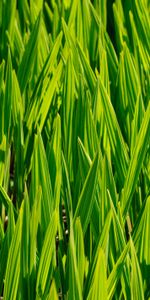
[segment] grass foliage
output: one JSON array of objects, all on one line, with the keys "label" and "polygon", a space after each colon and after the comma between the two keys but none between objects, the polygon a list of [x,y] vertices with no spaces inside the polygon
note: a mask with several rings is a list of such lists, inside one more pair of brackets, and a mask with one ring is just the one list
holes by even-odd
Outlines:
[{"label": "grass foliage", "polygon": [[3,300],[40,300],[60,299],[69,300],[139,300],[150,299],[150,54],[150,8],[148,0],[62,0],[32,0],[28,1],[0,0],[0,217],[0,294]]}]

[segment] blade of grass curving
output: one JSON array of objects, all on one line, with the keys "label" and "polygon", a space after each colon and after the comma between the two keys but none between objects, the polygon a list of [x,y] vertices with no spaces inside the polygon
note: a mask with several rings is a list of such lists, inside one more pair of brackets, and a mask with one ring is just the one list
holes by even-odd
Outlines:
[{"label": "blade of grass curving", "polygon": [[35,122],[36,126],[39,121],[39,129],[42,131],[47,115],[49,111],[50,106],[52,101],[53,96],[59,81],[61,77],[63,68],[63,64],[62,61],[60,61],[57,67],[54,71],[54,73],[51,80],[50,80],[48,88],[45,95],[44,95],[42,103],[36,118]]},{"label": "blade of grass curving", "polygon": [[1,256],[0,265],[0,296],[1,294],[2,288],[5,276],[7,263],[8,259],[8,255],[11,243],[15,228],[15,222],[14,218],[13,207],[12,202],[9,207],[8,216],[9,223],[8,224],[7,231],[5,233],[0,250],[0,258]]},{"label": "blade of grass curving", "polygon": [[77,22],[77,34],[76,32],[77,39],[80,43],[84,50],[87,55],[91,54],[90,53],[89,48],[90,37],[91,21],[91,16],[90,12],[89,1],[84,0],[80,1],[82,0],[78,1]]},{"label": "blade of grass curving", "polygon": [[8,260],[6,270],[5,282],[4,291],[4,299],[9,299],[11,300],[16,299],[18,291],[18,287],[20,274],[20,246],[21,238],[22,218],[22,213],[23,207],[21,207],[18,218],[14,233],[12,239],[10,247],[8,256]]},{"label": "blade of grass curving", "polygon": [[[0,199],[1,203],[3,203],[6,209],[7,211],[12,202],[11,201],[11,200],[3,187],[0,185]],[[15,207],[13,206],[14,214],[16,218],[17,216],[17,212]]]},{"label": "blade of grass curving", "polygon": [[114,21],[116,37],[116,42],[118,50],[119,53],[122,49],[124,41],[126,41],[128,45],[129,43],[129,39],[127,30],[125,22],[126,21],[125,18],[124,13],[123,6],[121,1],[118,1],[114,3],[113,4]]},{"label": "blade of grass curving", "polygon": [[137,139],[133,152],[130,162],[126,178],[124,185],[124,190],[121,201],[123,217],[125,218],[131,204],[132,198],[138,179],[142,166],[148,146],[150,139],[150,117],[149,119],[150,113],[150,101],[149,104],[145,113],[143,117],[143,119],[139,133]]},{"label": "blade of grass curving", "polygon": [[91,166],[87,176],[83,187],[79,198],[75,213],[74,218],[74,222],[78,216],[80,216],[82,228],[83,228],[83,233],[85,234],[88,224],[90,220],[91,215],[94,202],[97,183],[97,175],[99,164],[99,156],[100,155],[96,154],[95,158]]},{"label": "blade of grass curving", "polygon": [[67,214],[68,218],[69,221],[69,216],[72,212],[72,200],[71,189],[70,185],[69,176],[68,172],[67,167],[63,153],[62,154],[62,179],[63,185],[64,201]]},{"label": "blade of grass curving", "polygon": [[40,225],[41,219],[41,205],[42,191],[41,186],[37,192],[36,198],[30,215],[30,233],[29,231],[30,238],[29,236],[30,242],[30,251],[29,256],[30,254],[29,261],[29,271],[30,277],[29,281],[30,287],[30,299],[33,300],[35,299],[36,280],[37,275],[36,270],[36,263],[37,247],[38,249],[37,242],[38,226]]},{"label": "blade of grass curving", "polygon": [[124,129],[125,135],[128,142],[129,143],[130,143],[131,137],[131,123],[134,115],[135,107],[136,102],[138,97],[141,92],[140,83],[137,74],[136,66],[128,48],[126,44],[124,42],[123,47],[123,49],[120,55],[119,69],[118,84],[118,88],[119,98],[120,100],[118,104],[118,109],[122,117],[120,121],[122,126]]},{"label": "blade of grass curving", "polygon": [[18,74],[17,72],[20,88],[22,95],[24,91],[29,80],[35,57],[36,57],[37,53],[37,49],[38,41],[40,33],[41,21],[41,13],[40,13],[36,21],[30,36],[27,44],[20,64],[19,63]]},{"label": "blade of grass curving", "polygon": [[112,299],[113,295],[114,295],[117,284],[120,278],[123,271],[123,269],[126,259],[126,257],[130,247],[130,245],[128,242],[126,246],[125,246],[123,251],[116,263],[111,272],[107,280],[108,294],[108,299]]},{"label": "blade of grass curving", "polygon": [[[99,205],[100,193],[100,185],[101,183],[100,172],[98,172],[98,180],[96,192],[95,199],[93,206],[92,214],[91,217],[91,221],[92,227],[95,237],[99,236],[100,218],[100,209]],[[87,175],[89,170],[92,163],[91,159],[85,149],[80,139],[78,137],[78,144],[79,162],[79,166],[81,177],[82,183],[84,184]]]},{"label": "blade of grass curving", "polygon": [[136,27],[138,30],[139,37],[142,42],[143,45],[145,49],[149,54],[150,50],[150,46],[149,44],[150,34],[149,32],[150,28],[150,24],[148,10],[149,12],[149,4],[145,1],[141,1],[137,0],[139,1],[133,1],[133,6],[132,6],[135,22]]},{"label": "blade of grass curving", "polygon": [[87,101],[85,109],[85,116],[84,133],[84,144],[85,148],[87,151],[92,160],[93,160],[94,156],[98,149],[100,153],[100,158],[101,156],[101,150],[99,146],[99,142],[97,133],[95,124],[94,119],[90,105],[90,100],[88,97],[88,93],[87,96]]},{"label": "blade of grass curving", "polygon": [[31,207],[32,207],[37,194],[37,191],[41,185],[42,190],[42,197],[41,204],[42,204],[41,208],[42,220],[42,224],[41,224],[44,231],[45,232],[49,223],[51,217],[54,209],[53,195],[50,176],[49,171],[48,164],[44,147],[42,138],[40,134],[39,132],[35,137],[34,152],[33,156],[32,175],[30,190],[30,198],[31,204],[30,202]]},{"label": "blade of grass curving", "polygon": [[145,111],[144,106],[142,95],[139,94],[137,98],[135,109],[134,117],[133,120],[131,130],[131,148],[130,146],[131,150],[129,151],[131,151],[131,155],[133,154],[134,146],[136,143],[137,138],[142,122]]},{"label": "blade of grass curving", "polygon": [[74,238],[73,223],[72,218],[70,221],[70,231],[69,248],[68,254],[69,260],[69,288],[68,295],[67,299],[77,300],[81,300],[82,298],[82,294],[80,282],[79,271],[77,265],[76,251],[76,247]]},{"label": "blade of grass curving", "polygon": [[150,228],[149,223],[150,225],[150,196],[146,199],[146,203],[144,207],[143,209],[142,207],[142,214],[140,214],[139,219],[135,226],[133,235],[133,239],[136,251],[138,254],[138,258],[140,263],[140,267],[142,272],[142,276],[144,281],[144,286],[148,291],[149,289],[149,279],[150,259],[150,255],[149,250],[150,244],[148,236],[149,236]]},{"label": "blade of grass curving", "polygon": [[111,40],[107,32],[104,33],[105,38],[105,42],[108,62],[108,67],[110,78],[111,83],[112,87],[111,91],[113,94],[113,89],[115,89],[116,85],[117,78],[118,74],[118,59],[117,55],[115,51],[115,49]]},{"label": "blade of grass curving", "polygon": [[92,16],[93,14],[93,19],[95,20],[95,24],[97,27],[99,33],[99,31],[102,32],[104,35],[104,43],[103,47],[106,48],[108,62],[108,66],[111,82],[114,88],[116,87],[116,83],[118,70],[118,58],[116,53],[112,42],[107,32],[104,30],[103,25],[96,11],[90,1],[90,5]]},{"label": "blade of grass curving", "polygon": [[77,266],[79,274],[81,289],[82,291],[83,287],[84,280],[85,266],[85,261],[84,244],[84,238],[81,224],[80,220],[80,216],[79,218],[77,218],[75,223],[74,226],[75,243],[76,247],[76,254]]},{"label": "blade of grass curving", "polygon": [[58,217],[56,211],[54,211],[54,212],[47,228],[47,229],[44,240],[41,254],[39,264],[37,276],[36,289],[37,294],[41,297],[43,296],[45,291],[46,285],[48,279],[48,275],[50,266],[52,260],[55,247],[55,237],[58,225]]},{"label": "blade of grass curving", "polygon": [[64,33],[66,41],[67,47],[68,48],[67,50],[65,47],[64,54],[66,57],[66,51],[68,54],[68,49],[72,51],[73,57],[74,68],[76,71],[76,73],[78,73],[80,69],[80,66],[78,54],[76,46],[76,42],[72,35],[71,34],[67,25],[64,19],[62,17],[62,26]]},{"label": "blade of grass curving", "polygon": [[108,95],[100,79],[99,83],[100,85],[100,90],[102,105],[103,105],[104,115],[108,133],[111,146],[114,157],[116,168],[117,170],[120,183],[121,187],[123,185],[126,177],[128,163],[129,157],[128,159],[128,154],[126,146],[120,129],[115,112]]},{"label": "blade of grass curving", "polygon": [[133,14],[130,10],[129,14],[131,25],[132,34],[133,38],[134,52],[134,54],[137,60],[138,56],[140,57],[140,64],[141,62],[143,66],[145,71],[148,71],[149,61],[149,55],[146,46],[145,48],[143,42],[142,44],[140,38],[138,34],[137,28],[135,23],[135,19]]},{"label": "blade of grass curving", "polygon": [[[111,240],[110,245],[111,243],[111,248],[113,259],[119,254],[120,256],[126,245],[126,241],[125,230],[124,230],[122,222],[119,219],[119,214],[117,214],[116,210],[113,203],[112,199],[108,190],[107,191],[110,202],[110,203],[112,210],[112,223],[113,227],[111,227],[110,232],[111,239],[113,236],[113,240]],[[128,253],[127,256],[127,261],[124,267],[122,276],[121,277],[122,292],[124,295],[124,297],[129,298],[131,297],[130,292],[129,285],[130,287],[130,259]]]},{"label": "blade of grass curving", "polygon": [[14,180],[15,188],[18,200],[18,203],[19,207],[22,199],[23,188],[24,170],[24,158],[23,160],[24,152],[24,138],[23,123],[22,125],[23,119],[23,112],[24,114],[23,107],[23,102],[22,100],[18,82],[15,72],[13,74],[13,89],[14,93],[13,98],[12,114],[14,126],[14,150],[15,154],[14,163],[15,164],[14,169],[15,176]]},{"label": "blade of grass curving", "polygon": [[65,73],[65,76],[63,89],[62,108],[63,135],[64,143],[64,152],[66,159],[67,164],[70,178],[73,178],[72,169],[72,153],[73,133],[73,127],[69,125],[72,124],[73,120],[74,103],[75,85],[75,78],[73,64],[71,53],[68,57]]},{"label": "blade of grass curving", "polygon": [[91,261],[91,264],[90,264],[86,280],[84,287],[84,299],[86,300],[91,286],[91,282],[94,274],[97,261],[100,249],[102,248],[105,253],[107,246],[108,248],[109,236],[109,232],[112,218],[112,214],[111,210],[110,210],[106,218],[105,223],[101,232],[97,240]]},{"label": "blade of grass curving", "polygon": [[30,103],[29,102],[29,107],[26,112],[25,119],[27,123],[27,127],[30,129],[33,122],[35,118],[37,110],[39,104],[38,103],[41,97],[42,100],[43,98],[49,83],[49,76],[52,71],[55,62],[59,51],[60,49],[62,38],[62,32],[60,32],[60,33],[56,39],[54,44],[48,56],[40,73],[34,88]]},{"label": "blade of grass curving", "polygon": [[85,55],[79,42],[77,42],[78,49],[79,55],[83,68],[85,75],[86,80],[89,87],[92,93],[93,91],[94,93],[94,90],[96,86],[96,77],[94,73],[86,56]]},{"label": "blade of grass curving", "polygon": [[97,13],[97,17],[100,17],[97,19],[101,20],[102,23],[105,29],[106,29],[107,21],[107,13],[108,15],[107,8],[107,0],[97,0],[99,1],[94,1],[95,10]]},{"label": "blade of grass curving", "polygon": [[131,298],[132,300],[136,298],[138,300],[144,300],[144,291],[142,279],[142,276],[138,260],[135,249],[132,239],[133,238],[130,238],[131,250],[131,269],[132,267],[131,276]]},{"label": "blade of grass curving", "polygon": [[47,300],[51,300],[51,299],[55,300],[59,300],[56,288],[55,282],[53,279],[51,286],[49,294],[47,298]]},{"label": "blade of grass curving", "polygon": [[21,34],[20,27],[17,21],[18,20],[15,20],[14,27],[14,37],[13,50],[11,46],[11,50],[14,56],[15,53],[15,58],[14,58],[16,62],[17,66],[18,66],[20,60],[23,54],[24,50],[23,36]]},{"label": "blade of grass curving", "polygon": [[99,253],[97,258],[97,262],[96,264],[94,273],[92,278],[91,279],[91,285],[88,296],[87,295],[87,300],[99,300],[99,299],[103,300],[107,300],[107,285],[106,266],[106,260],[105,255],[102,249],[100,247]]},{"label": "blade of grass curving", "polygon": [[46,151],[47,159],[49,167],[51,180],[53,191],[55,201],[55,205],[54,205],[58,210],[60,200],[60,196],[61,184],[62,176],[61,171],[62,173],[61,164],[61,120],[59,115],[58,113],[54,122],[54,129],[53,134],[51,140],[51,144],[49,145],[48,143]]},{"label": "blade of grass curving", "polygon": [[30,221],[30,214],[29,201],[27,189],[25,186],[24,203],[22,219],[22,227],[21,236],[21,240],[20,263],[20,275],[21,293],[23,298],[27,296],[28,297],[30,297],[30,293],[29,272],[29,253],[30,249],[29,238],[30,229],[29,231]]}]

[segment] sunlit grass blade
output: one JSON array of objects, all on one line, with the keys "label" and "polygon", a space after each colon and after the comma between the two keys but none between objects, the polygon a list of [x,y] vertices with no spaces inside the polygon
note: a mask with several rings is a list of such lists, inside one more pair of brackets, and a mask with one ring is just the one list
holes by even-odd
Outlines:
[{"label": "sunlit grass blade", "polygon": [[91,92],[95,92],[94,91],[96,84],[96,77],[92,69],[86,56],[85,55],[79,42],[78,41],[77,47],[78,45],[78,50],[80,58],[83,68],[88,85],[90,87],[91,91]]},{"label": "sunlit grass blade", "polygon": [[59,115],[57,115],[54,124],[54,128],[51,144],[48,144],[47,150],[46,152],[48,164],[49,165],[50,175],[52,186],[55,202],[54,207],[58,209],[59,208],[60,198],[61,184],[62,178],[62,174],[61,155],[61,124]]},{"label": "sunlit grass blade", "polygon": [[4,294],[4,299],[9,299],[11,300],[16,299],[18,291],[19,278],[20,274],[20,246],[21,238],[22,218],[22,209],[24,208],[21,208],[15,229],[12,239],[9,251],[7,264],[6,271],[5,281]]},{"label": "sunlit grass blade", "polygon": [[40,130],[42,130],[48,113],[49,111],[53,96],[59,81],[60,80],[63,68],[63,64],[62,61],[60,61],[57,67],[54,71],[54,73],[51,80],[45,95],[44,94],[43,100],[41,104],[41,106],[39,110],[35,121],[35,122],[37,126],[37,122],[39,122],[39,126]]},{"label": "sunlit grass blade", "polygon": [[58,52],[60,49],[62,37],[62,32],[60,32],[60,33],[56,39],[54,44],[47,58],[41,71],[39,75],[33,91],[33,93],[31,97],[31,101],[26,111],[25,120],[26,120],[28,129],[30,130],[32,125],[36,118],[37,113],[39,108],[40,103],[44,96],[48,86],[49,82],[49,76],[53,69],[58,53]]},{"label": "sunlit grass blade", "polygon": [[[31,212],[30,215],[28,235],[28,251],[29,257],[27,261],[28,261],[28,272],[26,275],[26,282],[28,285],[28,294],[31,300],[34,300],[35,298],[36,283],[37,271],[37,266],[36,262],[37,258],[37,254],[38,242],[37,243],[38,235],[38,230],[41,219],[41,200],[42,192],[40,187],[39,190],[37,192],[36,198]],[[25,294],[27,290],[27,286],[26,289],[24,290]],[[22,237],[22,245],[23,243],[23,235]]]},{"label": "sunlit grass blade", "polygon": [[90,220],[91,215],[93,206],[95,200],[95,196],[97,181],[97,175],[99,163],[99,155],[97,154],[91,166],[87,176],[81,193],[78,202],[75,213],[74,218],[74,222],[79,215],[80,217],[82,226],[84,234],[85,234],[88,224]]},{"label": "sunlit grass blade", "polygon": [[1,244],[0,251],[0,258],[1,256],[0,265],[0,294],[2,291],[2,289],[4,281],[6,270],[7,263],[8,259],[8,255],[11,243],[15,228],[15,222],[14,217],[13,208],[12,204],[10,204],[8,213],[9,223],[7,229],[5,233],[5,235]]},{"label": "sunlit grass blade", "polygon": [[124,42],[123,47],[123,49],[120,55],[119,70],[118,83],[119,97],[121,105],[119,103],[118,106],[118,110],[121,115],[124,122],[121,121],[121,124],[124,130],[124,134],[129,144],[130,143],[131,137],[131,123],[134,115],[135,107],[135,106],[137,99],[141,93],[141,89],[139,79],[137,75],[137,71],[135,67],[135,62],[134,62],[132,57],[126,44]]},{"label": "sunlit grass blade", "polygon": [[95,271],[94,272],[93,277],[91,280],[91,285],[88,296],[87,295],[87,300],[100,300],[98,299],[106,300],[107,298],[107,285],[106,268],[106,261],[104,253],[102,249],[99,249],[99,253],[97,258],[97,262],[95,267]]},{"label": "sunlit grass blade", "polygon": [[[100,186],[101,182],[100,173],[99,171],[97,175],[98,177],[97,187],[95,195],[95,200],[93,206],[91,219],[92,223],[92,228],[94,233],[96,237],[99,235],[100,225],[100,220],[101,216],[100,213],[100,208],[99,204],[100,200]],[[79,165],[81,180],[84,185],[85,180],[89,170],[92,163],[91,159],[88,154],[80,139],[78,139]]]},{"label": "sunlit grass blade", "polygon": [[135,246],[136,251],[138,255],[138,259],[140,264],[144,286],[146,293],[149,293],[149,273],[150,263],[150,259],[149,246],[150,248],[149,242],[148,235],[149,237],[150,225],[149,227],[150,221],[150,195],[146,200],[145,206],[142,209],[140,217],[138,221],[135,226],[133,234],[133,239]]},{"label": "sunlit grass blade", "polygon": [[144,104],[143,100],[142,95],[139,94],[136,101],[134,116],[132,123],[131,130],[131,148],[130,146],[131,152],[130,150],[131,154],[132,155],[134,148],[138,135],[142,122],[145,110],[144,108]]},{"label": "sunlit grass blade", "polygon": [[[1,202],[5,207],[7,211],[12,202],[11,201],[11,200],[3,187],[0,185],[0,200]],[[17,216],[17,212],[15,207],[13,207],[15,216]]]},{"label": "sunlit grass blade", "polygon": [[55,281],[53,281],[51,285],[50,291],[47,299],[48,300],[54,299],[52,300],[58,300],[59,299],[58,296],[56,288]]},{"label": "sunlit grass blade", "polygon": [[82,300],[82,296],[81,285],[80,281],[79,272],[77,264],[76,251],[76,247],[74,237],[73,225],[73,221],[71,220],[70,228],[70,232],[69,249],[68,255],[69,263],[69,288],[68,295],[67,299],[70,300],[70,299],[75,300]]},{"label": "sunlit grass blade", "polygon": [[123,8],[122,2],[120,1],[116,1],[118,2],[113,3],[113,8],[114,16],[115,26],[116,40],[118,51],[120,52],[122,49],[124,41],[129,42],[128,34],[125,22],[125,18]]},{"label": "sunlit grass blade", "polygon": [[81,218],[77,218],[75,224],[74,228],[75,236],[76,254],[77,266],[78,268],[80,281],[81,289],[83,289],[84,278],[85,268],[85,261],[84,244],[84,238],[81,224],[80,219]]},{"label": "sunlit grass blade", "polygon": [[124,189],[122,198],[121,203],[122,201],[122,206],[123,216],[125,217],[128,211],[131,204],[132,198],[137,182],[143,163],[149,144],[150,136],[150,117],[149,119],[150,113],[150,102],[145,113],[143,117],[143,120],[137,139],[131,159],[128,170],[124,186]]},{"label": "sunlit grass blade", "polygon": [[144,297],[144,291],[142,279],[142,276],[139,264],[136,253],[134,245],[132,239],[130,239],[131,247],[131,262],[132,266],[131,277],[131,298],[132,300],[136,298],[137,299],[142,300],[146,299]]},{"label": "sunlit grass blade", "polygon": [[122,135],[117,119],[115,112],[109,97],[101,81],[100,82],[100,89],[101,99],[104,111],[104,115],[108,133],[111,147],[114,157],[115,163],[119,178],[120,184],[121,185],[123,185],[125,180],[127,171],[128,163],[129,160],[128,155],[127,148]]},{"label": "sunlit grass blade", "polygon": [[84,132],[84,144],[87,151],[92,160],[93,160],[94,157],[96,152],[97,152],[97,149],[99,149],[100,155],[101,157],[101,152],[100,150],[98,137],[95,124],[94,119],[90,105],[90,100],[88,97],[88,93],[87,96],[87,101],[85,115]]},{"label": "sunlit grass blade", "polygon": [[73,127],[69,126],[69,124],[72,124],[73,120],[74,103],[75,85],[75,77],[72,59],[71,54],[70,54],[68,58],[66,67],[65,76],[65,84],[63,90],[62,108],[63,124],[64,152],[66,159],[68,167],[70,178],[74,177],[73,176],[72,171],[72,154],[73,134]]},{"label": "sunlit grass blade", "polygon": [[23,160],[24,152],[24,136],[23,127],[22,123],[24,110],[23,109],[23,103],[18,82],[15,72],[13,74],[13,91],[14,89],[13,98],[13,104],[12,117],[14,125],[14,142],[15,162],[15,187],[18,199],[19,206],[21,201],[23,191],[23,187],[24,169],[24,158]]},{"label": "sunlit grass blade", "polygon": [[20,277],[22,295],[24,298],[27,294],[29,298],[30,296],[29,275],[30,274],[29,269],[29,258],[30,258],[29,254],[30,248],[29,249],[30,244],[29,244],[30,220],[30,211],[28,194],[26,188],[24,198],[24,203],[22,219],[21,241],[20,262],[21,267],[20,270]]},{"label": "sunlit grass blade", "polygon": [[122,253],[114,266],[107,280],[108,292],[108,299],[112,299],[113,295],[114,295],[117,284],[120,278],[121,274],[123,271],[123,267],[125,263],[127,254],[129,250],[130,244],[129,246],[129,242],[124,248],[123,252]]},{"label": "sunlit grass blade", "polygon": [[30,207],[32,207],[34,202],[36,198],[37,192],[39,188],[40,185],[42,189],[42,198],[41,215],[42,221],[41,225],[42,227],[42,231],[45,232],[49,223],[51,217],[54,209],[53,194],[51,183],[51,180],[49,172],[48,164],[44,147],[41,135],[38,133],[35,138],[34,149],[33,159],[32,170],[32,176],[30,190]]},{"label": "sunlit grass blade", "polygon": [[58,225],[58,217],[56,212],[54,212],[47,228],[41,254],[39,264],[37,276],[36,289],[37,294],[41,297],[44,295],[48,278],[49,273],[50,265],[53,259],[54,252],[55,246],[55,237]]},{"label": "sunlit grass blade", "polygon": [[87,296],[89,292],[91,285],[92,278],[95,271],[95,269],[99,253],[99,252],[101,248],[103,249],[104,253],[106,253],[109,241],[109,232],[112,219],[112,212],[110,211],[107,216],[104,226],[100,235],[97,241],[97,243],[93,252],[93,255],[91,263],[89,267],[88,272],[87,278],[85,284],[84,295],[84,299],[87,299]]}]

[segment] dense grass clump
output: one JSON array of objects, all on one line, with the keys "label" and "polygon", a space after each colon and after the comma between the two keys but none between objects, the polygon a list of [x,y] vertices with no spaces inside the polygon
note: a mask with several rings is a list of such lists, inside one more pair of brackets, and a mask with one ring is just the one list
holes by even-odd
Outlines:
[{"label": "dense grass clump", "polygon": [[5,300],[83,300],[150,300],[150,17],[150,8],[148,0],[34,0],[0,0],[0,297]]}]

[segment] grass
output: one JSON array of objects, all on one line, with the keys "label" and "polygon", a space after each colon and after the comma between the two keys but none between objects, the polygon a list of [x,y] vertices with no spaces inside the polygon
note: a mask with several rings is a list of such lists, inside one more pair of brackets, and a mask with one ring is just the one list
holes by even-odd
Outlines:
[{"label": "grass", "polygon": [[51,1],[37,0],[26,1],[0,0],[0,34],[1,38],[0,49],[0,297],[5,300],[40,300],[58,299],[69,300],[145,300],[150,299],[150,163],[150,26],[149,16],[150,8],[148,0],[117,1],[95,0],[55,0]]}]

